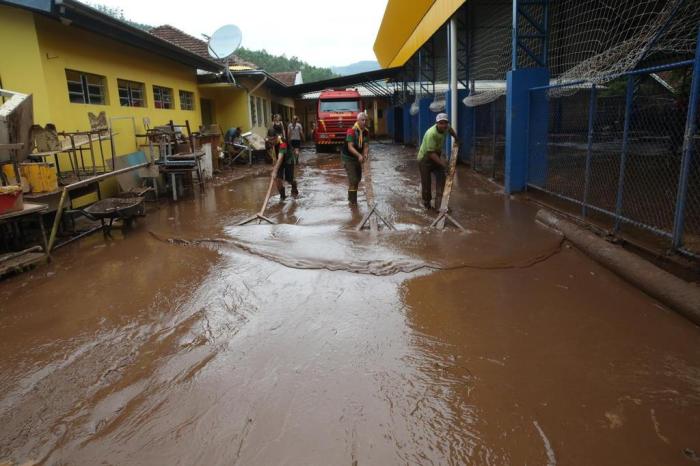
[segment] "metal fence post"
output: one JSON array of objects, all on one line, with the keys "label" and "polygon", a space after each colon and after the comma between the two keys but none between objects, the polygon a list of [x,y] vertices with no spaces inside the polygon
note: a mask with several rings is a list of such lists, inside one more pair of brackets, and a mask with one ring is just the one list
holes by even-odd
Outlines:
[{"label": "metal fence post", "polygon": [[683,239],[685,207],[687,198],[688,182],[689,175],[693,153],[693,138],[697,130],[697,109],[699,101],[700,87],[700,27],[698,33],[689,100],[689,105],[683,144],[681,166],[674,219],[672,246],[675,250],[682,246]]},{"label": "metal fence post", "polygon": [[495,100],[491,104],[492,128],[492,171],[491,178],[495,180],[496,168],[497,141],[497,119],[496,110],[497,108]]},{"label": "metal fence post", "polygon": [[613,231],[616,234],[619,230],[622,213],[624,186],[624,182],[626,167],[627,157],[629,149],[629,137],[632,112],[632,108],[634,96],[634,90],[636,79],[634,75],[629,75],[627,80],[624,127],[623,132],[623,139],[620,163],[620,170],[618,182],[618,187],[615,214],[615,219]]},{"label": "metal fence post", "polygon": [[585,166],[584,191],[582,202],[582,217],[585,218],[587,214],[587,210],[590,187],[592,152],[594,132],[594,125],[596,109],[597,92],[597,88],[594,83],[591,88],[589,107],[588,134],[587,147],[587,152]]},{"label": "metal fence post", "polygon": [[480,162],[480,157],[477,153],[477,117],[476,108],[474,108],[474,117],[472,123],[472,133],[473,135],[471,143],[471,151],[472,169],[479,172]]}]

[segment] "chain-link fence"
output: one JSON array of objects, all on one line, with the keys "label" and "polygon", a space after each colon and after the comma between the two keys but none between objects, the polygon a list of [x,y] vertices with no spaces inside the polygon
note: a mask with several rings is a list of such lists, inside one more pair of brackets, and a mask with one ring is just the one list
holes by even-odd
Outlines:
[{"label": "chain-link fence", "polygon": [[[531,92],[531,99],[548,98],[548,135],[543,147],[530,146],[530,161],[529,186],[547,192],[578,206],[581,218],[594,217],[606,223],[615,234],[621,232],[630,235],[652,233],[669,249],[675,248],[692,255],[700,255],[700,164],[698,160],[697,133],[684,144],[684,136],[688,122],[692,66],[678,64],[652,70],[625,74],[603,86],[583,83],[537,89]],[[679,189],[681,177],[685,177],[687,189]],[[684,166],[684,157],[689,158]]]},{"label": "chain-link fence", "polygon": [[474,135],[472,139],[472,168],[476,171],[497,180],[503,180],[505,153],[505,95],[489,103],[474,107]]},{"label": "chain-link fence", "polygon": [[[688,186],[685,204],[684,219],[684,225],[682,241],[683,248],[688,251],[694,252],[696,255],[700,253],[700,134],[695,134],[693,140],[693,149],[688,172]],[[697,109],[698,115],[700,115],[700,108]]]}]

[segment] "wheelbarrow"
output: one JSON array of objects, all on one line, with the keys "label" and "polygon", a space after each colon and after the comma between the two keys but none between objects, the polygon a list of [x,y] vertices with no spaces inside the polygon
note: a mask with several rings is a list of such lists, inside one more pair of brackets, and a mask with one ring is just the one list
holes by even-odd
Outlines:
[{"label": "wheelbarrow", "polygon": [[76,211],[93,221],[99,220],[102,225],[103,233],[107,236],[111,237],[111,231],[114,220],[118,219],[123,221],[125,227],[130,228],[134,218],[138,216],[145,216],[145,210],[144,197],[133,197],[113,198],[108,198],[100,200],[83,209],[79,209]]}]

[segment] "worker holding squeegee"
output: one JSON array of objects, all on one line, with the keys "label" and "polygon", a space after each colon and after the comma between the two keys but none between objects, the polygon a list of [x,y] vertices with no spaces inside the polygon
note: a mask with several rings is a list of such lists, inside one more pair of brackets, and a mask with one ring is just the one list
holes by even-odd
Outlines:
[{"label": "worker holding squeegee", "polygon": [[351,206],[357,206],[357,193],[360,182],[362,178],[362,165],[368,156],[369,148],[369,131],[367,128],[367,116],[363,111],[357,115],[357,120],[353,127],[347,130],[346,139],[341,150],[341,159],[348,177],[348,200]]},{"label": "worker holding squeegee", "polygon": [[278,191],[280,195],[280,200],[285,200],[286,196],[284,182],[287,181],[291,186],[291,193],[294,198],[298,196],[297,184],[295,178],[295,166],[298,162],[297,154],[289,149],[286,141],[280,136],[281,141],[279,147],[279,152],[278,157],[283,159],[276,174]]},{"label": "worker holding squeegee", "polygon": [[447,113],[439,113],[436,118],[436,124],[429,128],[424,134],[417,158],[419,163],[423,204],[426,209],[431,209],[432,191],[432,176],[434,173],[436,185],[435,191],[435,209],[439,209],[442,201],[446,178],[446,170],[448,166],[447,160],[442,157],[446,134],[448,133],[452,136],[455,144],[459,144],[459,140],[454,129],[450,127]]}]

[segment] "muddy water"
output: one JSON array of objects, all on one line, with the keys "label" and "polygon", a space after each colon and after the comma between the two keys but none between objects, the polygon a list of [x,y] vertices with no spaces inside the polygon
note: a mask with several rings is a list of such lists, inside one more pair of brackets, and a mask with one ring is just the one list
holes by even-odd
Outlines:
[{"label": "muddy water", "polygon": [[700,330],[570,248],[559,237],[534,222],[535,208],[503,196],[496,185],[460,170],[452,203],[453,215],[469,228],[468,233],[426,231],[433,216],[420,208],[416,167],[409,150],[375,143],[372,170],[380,211],[398,230],[376,234],[352,231],[367,208],[348,209],[344,175],[336,156],[304,153],[300,181],[301,198],[281,203],[274,197],[267,212],[279,225],[235,226],[256,210],[268,183],[264,176],[218,184],[203,195],[154,210],[135,231],[106,242],[98,235],[59,251],[53,264],[0,284],[0,464],[272,464],[575,464],[696,465],[700,455]]}]

